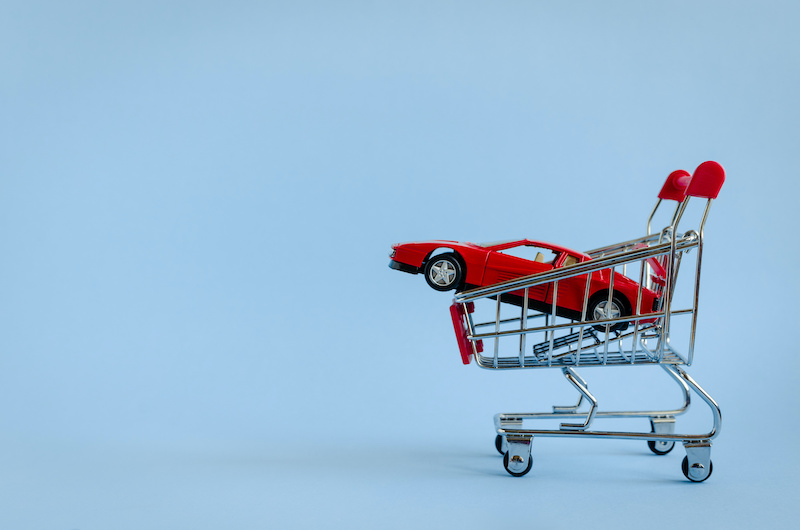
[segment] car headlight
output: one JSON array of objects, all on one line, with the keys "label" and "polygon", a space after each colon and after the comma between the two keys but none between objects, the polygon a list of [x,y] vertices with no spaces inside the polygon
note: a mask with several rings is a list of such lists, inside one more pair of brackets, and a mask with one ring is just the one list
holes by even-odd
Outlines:
[{"label": "car headlight", "polygon": [[394,249],[393,248],[389,255],[390,258],[394,258],[396,254],[396,250]]}]

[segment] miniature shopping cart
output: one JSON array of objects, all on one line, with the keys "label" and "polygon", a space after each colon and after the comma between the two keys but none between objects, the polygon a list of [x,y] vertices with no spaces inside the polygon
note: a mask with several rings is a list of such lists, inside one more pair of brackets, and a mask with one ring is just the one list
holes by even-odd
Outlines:
[{"label": "miniature shopping cart", "polygon": [[[647,223],[646,236],[587,252],[591,259],[536,274],[457,293],[450,309],[462,359],[468,365],[473,358],[479,367],[492,370],[559,368],[581,396],[575,406],[554,406],[552,412],[502,413],[495,415],[496,448],[503,456],[504,468],[513,476],[523,476],[532,468],[531,445],[536,436],[561,436],[643,440],[655,454],[662,455],[672,450],[676,442],[682,442],[686,451],[681,470],[690,481],[702,482],[712,474],[711,441],[720,433],[721,413],[716,401],[683,370],[693,362],[703,244],[703,232],[711,204],[724,182],[724,169],[715,162],[705,162],[692,174],[676,170],[667,179]],[[659,366],[681,389],[684,405],[674,410],[601,411],[585,380],[578,374],[578,367],[625,366]],[[709,406],[714,420],[710,432],[698,434],[677,433],[674,420],[689,409],[692,392]],[[651,432],[593,430],[596,421],[608,418],[649,418]],[[583,289],[583,311],[564,317],[559,309],[559,296],[566,297],[568,289]],[[606,304],[594,304],[588,315],[590,287],[597,274],[607,279]],[[678,203],[666,226],[660,231],[651,230],[652,220],[665,200]],[[618,301],[616,286],[638,277],[638,292],[627,308]],[[697,212],[698,223],[691,229],[679,228],[681,221],[688,219],[687,210],[691,198],[706,199],[705,208]],[[533,309],[528,294],[547,285],[549,307]],[[561,422],[558,429],[522,428],[527,421],[553,419]],[[647,308],[642,302],[645,293],[655,293],[654,302]]]}]

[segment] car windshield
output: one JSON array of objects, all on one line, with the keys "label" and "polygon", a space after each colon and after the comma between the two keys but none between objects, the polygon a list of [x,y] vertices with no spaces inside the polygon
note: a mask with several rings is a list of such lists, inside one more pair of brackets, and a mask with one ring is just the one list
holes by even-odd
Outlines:
[{"label": "car windshield", "polygon": [[578,263],[580,261],[578,257],[568,254],[566,257],[562,266],[569,266]]},{"label": "car windshield", "polygon": [[532,245],[522,245],[518,246],[496,251],[500,253],[540,263],[552,265],[554,264],[559,254],[548,248]]},{"label": "car windshield", "polygon": [[519,240],[502,240],[500,241],[491,242],[485,243],[476,243],[476,245],[486,248],[505,244],[517,241]]}]

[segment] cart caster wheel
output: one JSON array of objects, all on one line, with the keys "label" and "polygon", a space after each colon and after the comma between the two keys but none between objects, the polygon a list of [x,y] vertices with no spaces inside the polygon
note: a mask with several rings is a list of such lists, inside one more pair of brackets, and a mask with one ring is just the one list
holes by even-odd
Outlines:
[{"label": "cart caster wheel", "polygon": [[675,445],[675,441],[667,442],[650,440],[647,443],[650,450],[657,455],[664,455],[672,451]]},{"label": "cart caster wheel", "polygon": [[522,461],[522,457],[518,456],[512,457],[513,462],[509,462],[509,454],[508,452],[504,454],[503,464],[507,472],[513,476],[518,477],[523,476],[531,470],[532,466],[532,458],[530,455],[528,458],[528,462],[527,467],[522,470],[518,470]]},{"label": "cart caster wheel", "polygon": [[682,460],[682,471],[686,478],[693,482],[700,482],[704,481],[710,477],[713,471],[713,464],[709,459],[708,464],[708,468],[706,471],[705,467],[700,464],[694,464],[691,470],[689,469],[688,456]]},{"label": "cart caster wheel", "polygon": [[505,455],[505,453],[502,446],[503,444],[503,439],[501,435],[497,435],[495,441],[495,446],[499,454],[504,455]]}]

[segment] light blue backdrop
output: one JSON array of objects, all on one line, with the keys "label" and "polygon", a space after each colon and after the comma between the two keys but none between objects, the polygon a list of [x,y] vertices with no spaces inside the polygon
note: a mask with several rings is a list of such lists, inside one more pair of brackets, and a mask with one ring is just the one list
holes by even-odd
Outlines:
[{"label": "light blue backdrop", "polygon": [[[186,2],[8,1],[0,11],[0,527],[19,529],[331,528],[486,528],[489,524],[559,527],[578,520],[598,526],[793,527],[796,519],[798,347],[797,158],[800,80],[798,10],[793,2]],[[713,448],[714,475],[704,484],[687,483],[679,470],[684,450],[656,458],[639,442],[536,439],[533,472],[521,480],[508,477],[494,451],[491,415],[501,410],[544,409],[576,398],[557,370],[495,374],[460,365],[447,310],[451,296],[434,292],[421,279],[387,269],[391,243],[438,238],[481,241],[530,236],[583,250],[640,235],[660,184],[672,169],[692,169],[708,158],[722,162],[729,176],[708,222],[696,363],[689,370],[723,407],[723,429]],[[663,374],[636,368],[583,372],[607,409],[675,398]],[[709,418],[699,406],[680,428],[706,430]]]}]

